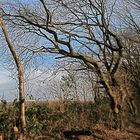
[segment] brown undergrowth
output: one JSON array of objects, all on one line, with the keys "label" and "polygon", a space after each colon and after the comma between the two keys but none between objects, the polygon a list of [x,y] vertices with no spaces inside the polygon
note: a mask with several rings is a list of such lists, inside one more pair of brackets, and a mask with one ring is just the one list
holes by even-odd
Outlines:
[{"label": "brown undergrowth", "polygon": [[[104,101],[95,103],[91,102],[69,101],[39,101],[27,102],[26,113],[27,131],[26,136],[27,134],[27,140],[65,140],[63,133],[63,131],[67,130],[71,130],[75,131],[80,130],[90,130],[93,134],[84,140],[140,140],[140,127],[139,116],[133,116],[130,111],[130,114],[126,114],[126,118],[128,116],[127,122],[124,131],[116,130],[113,127],[110,122],[110,116],[109,105],[106,98]],[[19,128],[20,124],[18,116],[19,116],[18,108],[18,102],[15,103],[0,105],[0,131],[4,136],[6,140],[10,140],[14,139],[13,132],[13,123]],[[137,122],[136,119],[134,119],[137,118]]]}]

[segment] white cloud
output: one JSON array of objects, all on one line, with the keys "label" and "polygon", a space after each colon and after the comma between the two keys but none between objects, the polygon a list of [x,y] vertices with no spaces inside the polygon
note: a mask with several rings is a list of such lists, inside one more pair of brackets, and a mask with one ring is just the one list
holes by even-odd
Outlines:
[{"label": "white cloud", "polygon": [[[39,70],[35,70],[32,72],[31,73],[27,80],[26,84],[25,85],[25,94],[28,99],[30,93],[33,97],[37,99],[39,98],[41,99],[46,98],[50,98],[49,91],[48,83],[58,82],[61,78],[62,76],[66,74],[66,73],[61,71],[57,73],[56,73],[54,69],[50,70],[45,70],[47,71]],[[2,98],[9,101],[13,101],[16,98],[18,98],[18,93],[17,84],[15,80],[10,77],[11,74],[10,73],[8,70],[1,68],[0,69],[0,99],[2,99]],[[45,94],[41,91],[45,88],[46,89]]]},{"label": "white cloud", "polygon": [[33,94],[33,97],[39,99],[37,98],[42,99],[46,98],[48,99],[53,98],[50,95],[50,88],[49,90],[50,86],[49,85],[54,82],[59,82],[59,81],[64,74],[65,76],[65,72],[59,71],[61,72],[56,73],[54,69],[47,70],[43,70],[39,69],[41,70],[33,70],[30,75],[30,77],[28,77],[27,84],[26,88],[28,85],[30,89],[29,90],[28,92],[26,89],[26,94],[31,93],[32,96]]},{"label": "white cloud", "polygon": [[0,99],[2,99],[2,98],[10,101],[14,99],[17,95],[16,84],[15,79],[14,81],[11,77],[10,79],[10,74],[8,70],[4,69],[1,68],[0,71]]}]

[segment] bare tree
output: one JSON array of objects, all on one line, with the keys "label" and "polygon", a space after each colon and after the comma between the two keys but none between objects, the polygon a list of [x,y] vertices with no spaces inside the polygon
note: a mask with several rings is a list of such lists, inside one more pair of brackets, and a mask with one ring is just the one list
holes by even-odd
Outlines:
[{"label": "bare tree", "polygon": [[[126,45],[125,50],[125,60],[124,64],[127,71],[131,76],[131,81],[138,90],[140,89],[139,81],[140,79],[139,74],[139,70],[140,64],[139,66],[140,58],[140,50],[139,46],[140,42],[139,40],[140,36],[140,23],[139,25],[140,19],[140,2],[136,0],[131,0],[133,1],[127,0],[125,2],[125,13],[127,14],[123,15],[122,13],[119,13],[120,18],[122,18],[121,20],[123,21],[127,29],[122,32],[122,36],[125,44]],[[124,17],[125,15],[125,19]]]},{"label": "bare tree", "polygon": [[21,127],[21,133],[20,135],[22,136],[19,136],[23,138],[21,139],[25,139],[26,124],[25,113],[25,104],[24,89],[24,75],[23,66],[19,56],[18,55],[15,48],[11,42],[8,34],[7,31],[6,27],[2,19],[2,15],[0,18],[0,25],[4,36],[7,43],[9,49],[12,55],[16,65],[18,73],[19,87],[19,99],[20,109],[19,107],[20,111],[20,115]]},{"label": "bare tree", "polygon": [[122,38],[124,46],[124,55],[123,64],[121,67],[121,73],[123,73],[123,78],[119,78],[121,79],[125,79],[121,81],[123,83],[122,86],[125,90],[124,97],[125,104],[123,110],[126,110],[126,106],[129,106],[132,113],[133,115],[134,113],[135,117],[138,115],[137,106],[139,106],[139,99],[140,87],[139,83],[140,79],[139,75],[140,65],[139,66],[140,58],[140,50],[139,46],[140,42],[139,40],[140,36],[140,23],[139,25],[140,19],[140,2],[136,0],[126,0],[122,2],[122,5],[119,5],[116,14],[117,19],[118,23],[118,27],[119,31],[118,30],[118,35]]},{"label": "bare tree", "polygon": [[98,88],[97,85],[97,77],[93,71],[94,70],[89,70],[84,63],[82,63],[76,59],[67,59],[60,61],[57,62],[57,67],[56,71],[61,72],[59,73],[64,73],[64,74],[61,80],[61,86],[64,92],[68,91],[63,89],[64,88],[69,88],[69,90],[71,94],[68,93],[67,96],[73,96],[71,97],[75,100],[82,100],[87,101],[85,100],[95,101],[97,96],[97,92],[100,91],[96,89]]},{"label": "bare tree", "polygon": [[[125,43],[127,47],[125,49],[125,58],[123,64],[123,68],[125,69],[126,73],[128,73],[130,77],[131,84],[138,90],[140,90],[140,86],[139,83],[140,79],[139,75],[140,65],[140,44],[139,40],[140,36],[139,34],[137,34],[131,30],[129,31],[127,31],[123,33],[124,43]],[[138,93],[139,95],[139,92]]]}]

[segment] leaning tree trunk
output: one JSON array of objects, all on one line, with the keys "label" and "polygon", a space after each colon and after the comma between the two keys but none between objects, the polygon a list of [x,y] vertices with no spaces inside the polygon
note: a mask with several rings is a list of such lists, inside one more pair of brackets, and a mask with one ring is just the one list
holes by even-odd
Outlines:
[{"label": "leaning tree trunk", "polygon": [[9,37],[4,23],[3,22],[1,16],[0,18],[0,25],[2,29],[2,31],[4,35],[6,41],[10,51],[16,64],[17,69],[18,73],[19,87],[19,100],[20,108],[19,106],[20,114],[21,128],[20,137],[25,140],[26,125],[25,112],[25,102],[24,87],[24,77],[23,66],[19,57],[16,52],[16,50],[11,42]]}]

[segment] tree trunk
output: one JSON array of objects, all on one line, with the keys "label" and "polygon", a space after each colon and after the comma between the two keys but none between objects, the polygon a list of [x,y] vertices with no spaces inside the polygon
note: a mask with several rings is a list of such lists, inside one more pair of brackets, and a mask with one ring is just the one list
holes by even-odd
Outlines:
[{"label": "tree trunk", "polygon": [[24,65],[20,64],[18,70],[19,85],[19,96],[20,110],[20,115],[21,119],[20,117],[21,123],[21,135],[22,133],[25,138],[24,134],[25,135],[26,130],[26,126],[25,111],[25,102],[24,87],[24,76],[23,72],[24,74],[23,70],[23,66]]},{"label": "tree trunk", "polygon": [[0,18],[0,25],[2,29],[2,31],[4,35],[6,41],[10,51],[16,64],[17,69],[18,73],[19,87],[19,100],[20,108],[19,106],[20,113],[21,129],[21,135],[22,139],[26,140],[25,139],[26,126],[25,111],[25,102],[24,87],[24,77],[23,66],[19,57],[16,52],[16,50],[11,42],[9,37],[4,23],[3,22],[1,16]]}]

